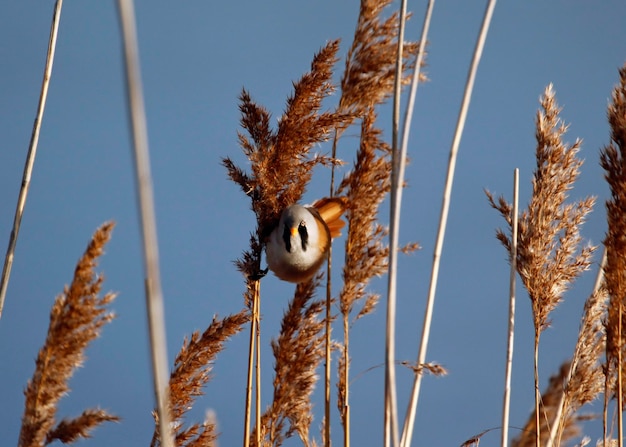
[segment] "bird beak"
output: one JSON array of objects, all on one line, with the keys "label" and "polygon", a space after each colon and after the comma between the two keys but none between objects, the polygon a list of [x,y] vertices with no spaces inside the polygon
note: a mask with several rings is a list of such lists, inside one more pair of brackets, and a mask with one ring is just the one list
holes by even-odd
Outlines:
[{"label": "bird beak", "polygon": [[292,227],[290,230],[291,236],[296,236],[298,233],[298,227],[296,226],[297,227]]}]

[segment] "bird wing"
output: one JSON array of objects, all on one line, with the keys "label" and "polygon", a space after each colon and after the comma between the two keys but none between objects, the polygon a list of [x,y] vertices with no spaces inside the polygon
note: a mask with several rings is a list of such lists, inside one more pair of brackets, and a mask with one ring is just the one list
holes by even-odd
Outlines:
[{"label": "bird wing", "polygon": [[345,226],[345,222],[341,218],[342,215],[347,208],[348,204],[348,200],[344,197],[335,197],[331,198],[324,198],[317,201],[312,206],[317,210],[329,229],[331,237],[334,238],[341,235],[341,229]]}]

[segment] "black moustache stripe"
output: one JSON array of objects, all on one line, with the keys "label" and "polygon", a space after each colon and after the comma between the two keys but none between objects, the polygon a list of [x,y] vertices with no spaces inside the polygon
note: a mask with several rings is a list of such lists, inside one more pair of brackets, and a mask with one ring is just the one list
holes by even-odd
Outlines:
[{"label": "black moustache stripe", "polygon": [[309,235],[305,224],[303,222],[299,225],[298,229],[301,239],[302,250],[305,251],[307,250],[308,242]]},{"label": "black moustache stripe", "polygon": [[285,243],[285,247],[288,253],[292,252],[291,251],[290,229],[288,225],[285,225],[282,237]]}]

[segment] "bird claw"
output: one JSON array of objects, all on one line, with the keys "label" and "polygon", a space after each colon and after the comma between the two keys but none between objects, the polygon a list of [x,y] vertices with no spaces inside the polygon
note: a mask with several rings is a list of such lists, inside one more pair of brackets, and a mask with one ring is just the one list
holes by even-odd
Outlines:
[{"label": "bird claw", "polygon": [[260,270],[256,273],[249,276],[249,279],[255,281],[257,281],[263,278],[268,272],[268,268],[262,270]]}]

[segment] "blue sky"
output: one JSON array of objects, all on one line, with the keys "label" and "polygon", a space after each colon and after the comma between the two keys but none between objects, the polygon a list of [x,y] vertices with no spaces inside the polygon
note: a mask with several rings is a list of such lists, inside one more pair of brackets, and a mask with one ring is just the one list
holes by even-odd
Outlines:
[{"label": "blue sky", "polygon": [[[499,425],[507,322],[508,263],[493,231],[504,223],[486,202],[483,188],[511,197],[512,169],[521,168],[521,206],[527,203],[534,160],[534,118],[541,92],[552,81],[566,122],[571,124],[566,140],[584,139],[581,155],[586,161],[572,198],[597,195],[599,202],[584,229],[585,238],[598,245],[606,232],[603,202],[608,193],[598,162],[599,149],[609,141],[606,109],[619,67],[626,62],[626,2],[608,1],[501,2],[497,6],[479,70],[459,155],[428,357],[449,369],[448,377],[424,379],[412,445],[454,446],[485,429]],[[74,416],[87,407],[100,406],[124,418],[121,423],[103,425],[85,445],[148,445],[152,432],[152,397],[143,291],[143,276],[115,2],[66,2],[62,13],[56,58],[32,182],[0,330],[0,439],[17,443],[25,385],[33,370],[36,353],[45,338],[50,304],[71,279],[75,263],[96,227],[110,218],[118,223],[99,268],[106,276],[105,289],[120,292],[112,307],[119,316],[87,351],[88,360],[71,381],[72,393],[62,401],[59,416]],[[358,2],[317,1],[231,2],[141,0],[136,5],[157,214],[169,355],[172,360],[186,334],[206,327],[214,314],[225,315],[241,309],[244,281],[231,263],[245,248],[255,222],[246,197],[227,179],[219,159],[227,155],[246,166],[237,143],[239,113],[236,99],[243,86],[277,118],[295,81],[308,69],[313,54],[330,39],[342,38],[341,56],[348,48],[358,12]],[[413,124],[400,241],[418,241],[424,249],[400,260],[397,359],[415,360],[416,356],[448,154],[469,63],[486,2],[452,0],[435,4],[426,72],[431,81],[419,87]],[[27,0],[0,4],[0,136],[0,251],[6,248],[40,88],[53,4]],[[242,434],[247,334],[232,339],[216,362],[213,380],[190,416],[199,420],[208,408],[216,411],[222,446],[238,445]],[[553,325],[542,337],[539,368],[543,384],[572,353],[582,308],[596,275],[596,268],[582,277],[553,316]],[[522,427],[533,405],[532,330],[529,301],[520,286],[513,382],[511,425]],[[354,445],[378,445],[382,439],[383,368],[377,368],[355,380],[351,392]],[[384,361],[384,303],[374,314],[356,323],[352,333],[353,376]],[[263,379],[270,386],[272,374],[269,339],[276,335],[293,286],[269,276],[263,280]],[[304,200],[310,202],[327,193],[328,172],[318,171]],[[410,393],[411,372],[399,369],[398,396],[402,413]],[[419,37],[424,3],[408,3],[415,15],[407,35]],[[338,155],[353,161],[357,138],[346,137]],[[312,432],[316,434],[323,410],[319,383]],[[499,444],[499,431],[486,435],[481,445]],[[378,279],[371,287],[384,294],[386,281]],[[387,136],[391,116],[380,117]],[[597,437],[597,425],[590,424],[587,433]],[[338,444],[341,430],[337,424],[332,432]]]}]

